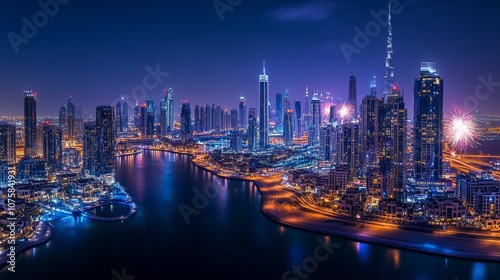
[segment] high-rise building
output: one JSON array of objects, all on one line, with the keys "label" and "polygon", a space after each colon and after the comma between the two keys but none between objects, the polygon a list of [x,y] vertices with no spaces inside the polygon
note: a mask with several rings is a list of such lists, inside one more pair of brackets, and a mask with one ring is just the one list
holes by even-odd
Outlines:
[{"label": "high-rise building", "polygon": [[206,113],[205,108],[204,106],[200,106],[200,132],[202,132],[207,131],[206,126]]},{"label": "high-rise building", "polygon": [[212,110],[209,104],[206,104],[205,106],[206,122],[206,126],[205,124],[206,130],[207,131],[211,132],[213,128],[212,123]]},{"label": "high-rise building", "polygon": [[360,118],[361,134],[360,132],[361,140],[362,164],[365,166],[372,165],[376,165],[378,162],[378,148],[379,132],[378,121],[379,107],[383,104],[383,100],[378,99],[371,94],[362,99]]},{"label": "high-rise building", "polygon": [[190,103],[186,100],[184,100],[181,107],[181,116],[180,114],[181,120],[181,135],[189,137],[191,133],[191,110]]},{"label": "high-rise building", "polygon": [[246,116],[246,99],[242,96],[240,97],[239,106],[239,127],[241,128],[245,128],[247,125]]},{"label": "high-rise building", "polygon": [[353,114],[355,119],[356,118],[358,117],[357,95],[357,83],[356,78],[352,73],[351,76],[349,78],[349,85],[348,100],[348,104],[349,104],[353,107],[354,111]]},{"label": "high-rise building", "polygon": [[359,123],[355,122],[344,122],[341,126],[337,127],[336,138],[336,145],[337,165],[345,165],[349,168],[350,177],[355,176],[357,170],[360,166],[360,154],[359,131]]},{"label": "high-rise building", "polygon": [[116,130],[114,116],[114,108],[111,106],[98,106],[96,109],[96,128],[98,145],[97,150],[97,175],[108,174],[114,172],[114,151]]},{"label": "high-rise building", "polygon": [[200,108],[200,106],[199,105],[195,105],[194,110],[194,130],[195,132],[199,132],[202,131],[201,128]]},{"label": "high-rise building", "polygon": [[129,119],[128,103],[125,101],[123,97],[122,98],[122,113],[121,117],[122,121],[122,128],[124,132],[128,131]]},{"label": "high-rise building", "polygon": [[336,105],[331,104],[329,110],[329,120],[328,122],[335,126],[338,122],[338,118]]},{"label": "high-rise building", "polygon": [[140,119],[140,109],[138,101],[136,99],[136,104],[134,108],[134,116],[133,114],[134,122],[134,127],[140,130],[141,126]]},{"label": "high-rise building", "polygon": [[147,106],[145,102],[142,102],[140,109],[139,118],[139,130],[140,130],[143,137],[147,137],[147,114],[148,116],[147,110]]},{"label": "high-rise building", "polygon": [[303,122],[303,131],[304,131],[308,130],[309,126],[310,118],[310,104],[308,87],[306,87],[305,92],[304,105]]},{"label": "high-rise building", "polygon": [[36,130],[36,157],[42,157],[44,156],[43,151],[43,126],[39,125],[37,125]]},{"label": "high-rise building", "polygon": [[255,108],[249,108],[248,125],[248,150],[250,151],[254,151],[257,149],[258,145],[257,128],[257,109]]},{"label": "high-rise building", "polygon": [[320,130],[320,160],[327,161],[331,161],[332,159],[333,147],[334,128],[331,124],[327,124],[327,125],[322,126]]},{"label": "high-rise building", "polygon": [[236,128],[235,128],[231,131],[230,132],[230,150],[233,152],[237,153],[241,151],[242,149],[242,135],[243,131],[241,131]]},{"label": "high-rise building", "polygon": [[76,116],[76,109],[71,93],[67,103],[67,112],[68,120],[67,124],[68,130],[68,140],[75,140],[76,132],[75,122]]},{"label": "high-rise building", "polygon": [[372,80],[370,82],[370,95],[371,97],[375,97],[376,99],[377,95],[377,89],[376,80],[376,76],[373,76]]},{"label": "high-rise building", "polygon": [[260,91],[259,96],[259,124],[258,141],[259,149],[263,150],[267,149],[268,143],[269,118],[269,106],[268,108],[269,100],[269,94],[268,75],[266,75],[265,61],[263,67],[263,74],[259,76]]},{"label": "high-rise building", "polygon": [[295,130],[295,134],[297,138],[301,138],[302,136],[302,110],[301,103],[300,101],[296,101],[294,102],[295,114]]},{"label": "high-rise building", "polygon": [[294,122],[294,116],[293,111],[291,108],[287,108],[284,113],[283,124],[283,140],[285,145],[288,146],[294,145],[293,144]]},{"label": "high-rise building", "polygon": [[389,2],[388,25],[388,29],[387,50],[386,61],[385,66],[386,64],[386,69],[384,79],[384,97],[385,97],[392,92],[392,88],[394,87],[394,77],[393,54],[392,32],[391,11],[391,3]]},{"label": "high-rise building", "polygon": [[230,125],[232,130],[234,130],[238,129],[238,109],[234,109],[236,108],[232,109],[231,108],[230,115]]},{"label": "high-rise building", "polygon": [[36,93],[30,90],[28,91],[24,91],[24,133],[25,139],[24,156],[33,156],[33,157],[37,156],[36,135],[37,120],[36,107]]},{"label": "high-rise building", "polygon": [[67,111],[65,105],[63,104],[60,109],[59,112],[59,117],[58,119],[59,123],[59,127],[62,131],[63,135],[63,139],[67,137]]},{"label": "high-rise building", "polygon": [[440,179],[442,174],[443,150],[444,146],[443,125],[443,80],[436,71],[435,63],[431,62],[423,62],[421,65],[420,76],[415,80],[414,87],[414,172],[417,180],[426,181],[430,181]]},{"label": "high-rise building", "polygon": [[155,110],[154,101],[152,98],[153,97],[148,97],[146,101],[147,110],[146,125],[146,133],[147,137],[152,137],[154,134],[155,114]]},{"label": "high-rise building", "polygon": [[43,157],[46,162],[49,166],[56,166],[62,164],[62,154],[63,150],[62,141],[62,131],[60,128],[53,125],[43,125]]},{"label": "high-rise building", "polygon": [[166,90],[165,92],[164,99],[163,97],[160,101],[160,117],[159,115],[160,121],[160,134],[163,138],[166,135],[167,131],[167,99]]},{"label": "high-rise building", "polygon": [[275,119],[276,131],[280,133],[283,131],[283,94],[281,93],[276,93],[276,105]]},{"label": "high-rise building", "polygon": [[121,100],[118,100],[115,107],[115,113],[116,127],[118,132],[123,132],[122,112],[122,105]]},{"label": "high-rise building", "polygon": [[174,92],[172,88],[169,88],[167,91],[167,121],[166,119],[167,126],[167,130],[168,132],[173,131],[174,117],[174,112],[173,114],[174,108]]},{"label": "high-rise building", "polygon": [[321,104],[318,95],[318,93],[314,93],[312,100],[311,98],[310,118],[311,116],[310,122],[309,131],[313,133],[308,135],[308,138],[312,140],[308,141],[314,145],[315,145],[319,144],[318,139],[319,141],[319,135],[321,124]]},{"label": "high-rise building", "polygon": [[84,123],[83,146],[83,162],[82,173],[90,175],[96,175],[98,166],[97,162],[98,160],[98,148],[99,144],[97,135],[96,124],[92,122],[92,123]]},{"label": "high-rise building", "polygon": [[405,175],[406,167],[407,111],[405,107],[404,99],[400,90],[393,88],[392,94],[387,95],[385,103],[381,104],[379,111],[379,141],[381,142],[378,148],[380,171],[384,179],[382,183],[382,194],[384,198],[392,198],[401,203],[405,202]]},{"label": "high-rise building", "polygon": [[16,163],[16,129],[15,125],[11,125],[6,123],[0,123],[0,162],[6,162],[11,165]]}]

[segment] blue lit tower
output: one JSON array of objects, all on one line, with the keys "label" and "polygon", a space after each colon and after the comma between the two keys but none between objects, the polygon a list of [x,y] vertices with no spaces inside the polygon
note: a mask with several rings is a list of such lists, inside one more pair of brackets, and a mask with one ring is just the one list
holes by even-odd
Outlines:
[{"label": "blue lit tower", "polygon": [[360,117],[360,127],[361,145],[362,157],[361,162],[364,166],[368,166],[377,164],[378,162],[379,129],[378,122],[379,107],[383,104],[383,100],[377,98],[371,94],[362,99]]},{"label": "blue lit tower", "polygon": [[62,131],[59,127],[52,125],[43,125],[43,156],[48,165],[52,166],[56,166],[62,164],[62,152],[63,148],[62,143]]},{"label": "blue lit tower", "polygon": [[275,119],[276,127],[276,131],[280,133],[281,132],[283,131],[283,94],[281,93],[276,93],[276,112]]},{"label": "blue lit tower", "polygon": [[230,126],[232,130],[237,130],[238,128],[238,109],[234,108],[230,110]]},{"label": "blue lit tower", "polygon": [[97,169],[98,175],[113,173],[114,171],[114,151],[116,130],[114,116],[114,108],[111,106],[98,106],[96,109],[96,131],[98,144],[97,163]]},{"label": "blue lit tower", "polygon": [[122,98],[122,113],[121,117],[122,121],[122,128],[124,132],[128,131],[129,115],[128,107],[128,103],[125,101],[123,97]]},{"label": "blue lit tower", "polygon": [[293,110],[289,108],[285,110],[283,120],[283,139],[285,146],[289,146],[293,145],[293,136],[294,130],[293,126],[294,123]]},{"label": "blue lit tower", "polygon": [[302,118],[302,111],[301,102],[299,101],[295,101],[294,103],[295,113],[296,117],[294,118],[296,119],[295,134],[297,138],[301,138],[302,136],[302,122],[301,124]]},{"label": "blue lit tower", "polygon": [[189,137],[191,133],[191,110],[190,103],[186,100],[184,100],[181,107],[181,113],[180,117],[181,123],[181,135],[187,137]]},{"label": "blue lit tower", "polygon": [[167,127],[167,131],[169,132],[173,130],[174,116],[173,109],[174,111],[174,92],[172,88],[170,87],[167,91],[167,117],[166,121]]},{"label": "blue lit tower", "polygon": [[146,135],[149,137],[153,136],[154,132],[155,114],[155,109],[154,111],[155,106],[154,105],[154,99],[153,101],[152,97],[148,97],[146,101],[147,108],[146,127]]},{"label": "blue lit tower", "polygon": [[167,94],[165,89],[164,93],[164,97],[160,100],[160,117],[159,115],[160,123],[160,134],[162,137],[166,135],[167,131],[167,114],[168,116],[167,107]]},{"label": "blue lit tower", "polygon": [[258,141],[259,149],[264,150],[267,148],[268,144],[269,116],[269,107],[268,109],[269,97],[268,93],[269,89],[268,80],[268,75],[266,75],[265,62],[264,60],[263,65],[263,74],[259,76],[260,91],[259,98],[259,134]]},{"label": "blue lit tower", "polygon": [[118,100],[115,106],[115,115],[117,131],[119,132],[123,132],[122,112],[122,105],[121,100]]},{"label": "blue lit tower", "polygon": [[76,109],[71,93],[70,96],[67,102],[67,112],[68,120],[67,124],[68,130],[68,139],[70,140],[74,140],[76,133],[76,123],[75,125],[76,119]]},{"label": "blue lit tower", "polygon": [[384,97],[385,97],[392,92],[392,88],[394,87],[394,77],[393,54],[392,32],[391,13],[391,4],[389,1],[388,27],[387,52],[386,61],[386,69],[384,79]]},{"label": "blue lit tower", "polygon": [[36,126],[37,126],[36,103],[36,95],[37,94],[30,90],[28,91],[24,91],[24,120],[25,140],[24,155],[25,157],[30,156],[34,157],[37,155],[36,136],[37,131]]},{"label": "blue lit tower", "polygon": [[373,97],[377,97],[377,89],[376,80],[376,76],[373,76],[372,80],[370,82],[370,96]]},{"label": "blue lit tower", "polygon": [[311,100],[310,117],[311,117],[309,126],[308,131],[309,144],[312,145],[316,145],[318,144],[320,128],[321,126],[321,103],[320,101],[317,93],[314,93],[313,97]]},{"label": "blue lit tower", "polygon": [[414,87],[414,166],[415,176],[417,180],[426,181],[436,180],[441,178],[442,172],[443,148],[444,139],[443,130],[443,80],[439,75],[436,70],[434,62],[422,62],[419,77],[415,80]]}]

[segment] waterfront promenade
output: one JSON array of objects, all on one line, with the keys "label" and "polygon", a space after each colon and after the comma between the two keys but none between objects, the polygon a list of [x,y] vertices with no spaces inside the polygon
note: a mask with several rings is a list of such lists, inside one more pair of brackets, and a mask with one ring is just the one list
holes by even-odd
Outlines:
[{"label": "waterfront promenade", "polygon": [[441,230],[429,228],[406,226],[396,224],[358,219],[334,213],[329,209],[308,203],[301,194],[292,189],[282,185],[282,175],[262,177],[239,176],[220,172],[215,168],[192,158],[193,164],[222,178],[253,181],[258,188],[262,195],[261,211],[266,217],[280,224],[296,228],[345,238],[358,241],[383,245],[392,247],[445,256],[484,261],[500,261],[500,237],[495,237],[489,232],[466,233],[456,229]]}]

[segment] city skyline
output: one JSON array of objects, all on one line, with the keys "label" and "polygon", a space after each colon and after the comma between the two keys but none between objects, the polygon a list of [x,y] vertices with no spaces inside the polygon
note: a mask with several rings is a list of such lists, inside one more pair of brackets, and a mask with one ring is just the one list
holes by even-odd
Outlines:
[{"label": "city skyline", "polygon": [[[93,3],[60,5],[58,14],[26,44],[19,45],[19,52],[15,54],[8,38],[0,45],[8,71],[0,72],[9,82],[0,87],[0,97],[14,96],[19,99],[17,92],[31,89],[39,93],[39,115],[57,115],[57,107],[66,102],[70,92],[81,106],[85,114],[92,115],[93,108],[86,97],[91,95],[97,104],[110,105],[122,97],[129,98],[128,105],[133,104],[137,98],[130,98],[132,88],[142,85],[144,76],[156,71],[163,74],[150,82],[157,85],[139,100],[146,99],[148,94],[158,103],[163,94],[163,90],[171,87],[176,90],[175,114],[180,115],[181,100],[187,99],[193,104],[205,104],[214,100],[224,108],[235,108],[240,96],[245,96],[248,106],[257,107],[258,101],[253,77],[259,74],[261,61],[267,59],[267,71],[271,78],[269,94],[289,89],[291,100],[303,101],[305,88],[331,93],[333,97],[347,99],[349,74],[353,73],[358,79],[358,104],[369,93],[371,77],[377,76],[377,90],[380,97],[383,93],[387,44],[387,29],[380,24],[380,30],[360,52],[352,54],[350,64],[338,46],[343,42],[354,46],[355,26],[364,29],[366,24],[376,20],[371,13],[387,10],[387,1],[360,1],[355,3],[320,1],[310,1],[305,3],[274,4],[264,7],[257,3],[244,2],[225,14],[222,22],[211,5],[204,9],[199,19],[189,24],[177,17],[179,30],[162,29],[156,20],[145,21],[141,26],[152,28],[153,31],[132,33],[143,40],[145,48],[151,51],[146,55],[132,55],[125,62],[122,55],[134,53],[130,46],[115,53],[110,50],[125,37],[115,36],[113,41],[106,40],[108,32],[122,30],[118,23],[126,25],[122,16],[118,16],[115,22],[111,22],[102,15],[110,6],[104,5],[103,11],[97,12],[95,23],[105,28],[89,34],[84,20],[74,14],[76,9],[89,9]],[[461,105],[474,94],[477,87],[486,83],[495,84],[497,73],[494,51],[499,42],[487,35],[494,24],[481,26],[474,20],[467,21],[467,26],[451,26],[444,20],[441,28],[447,31],[433,38],[433,49],[425,48],[425,41],[413,39],[435,25],[435,18],[448,18],[463,15],[469,7],[459,3],[453,6],[434,2],[431,9],[428,0],[416,1],[401,1],[401,5],[394,5],[392,21],[395,77],[395,84],[406,92],[412,92],[414,79],[421,61],[435,61],[443,77],[447,79],[447,91],[454,93],[445,104],[446,111],[457,105]],[[31,15],[23,8],[11,3],[12,12],[7,19],[6,31],[19,34],[23,24],[20,17]],[[460,31],[461,37],[468,35],[472,38],[480,36],[494,41],[478,46],[471,44],[469,48],[453,48],[451,37]],[[257,30],[269,35],[267,47],[259,47],[250,53],[242,49],[256,34]],[[281,53],[275,46],[279,42],[270,35],[276,32],[283,34],[283,42],[294,41],[294,48]],[[469,14],[493,19],[485,1],[479,1]],[[83,55],[77,57],[72,45],[87,39],[96,41],[100,48],[87,45],[81,48]],[[165,50],[156,45],[170,35],[174,38],[187,38]],[[492,113],[496,97],[492,94],[487,102],[481,102],[478,113]],[[205,38],[192,37],[188,31],[204,23],[209,32]],[[166,9],[184,11],[188,8],[186,3],[157,4],[159,10]],[[6,115],[22,115],[22,108],[0,105],[0,110]],[[189,46],[191,64],[182,65],[179,60],[186,52],[179,46]],[[218,40],[223,40],[230,35],[233,48],[219,47]],[[83,32],[81,36],[60,29],[66,24]],[[481,48],[482,58],[473,60],[467,53],[473,53],[474,48]],[[131,4],[116,8],[128,15],[135,6]],[[225,73],[225,83],[214,83],[218,73]],[[153,13],[152,4],[139,8],[146,13]],[[405,93],[405,103],[412,109],[412,98]],[[416,30],[411,23],[417,19],[422,27]],[[293,26],[300,27],[295,33],[284,32]],[[103,60],[91,68],[89,63],[96,59]],[[67,35],[63,44],[55,35]],[[203,50],[194,42],[207,42]],[[35,65],[30,65],[35,56],[41,61]],[[232,28],[239,28],[242,34],[236,35]],[[41,8],[33,3],[33,12]],[[300,11],[309,11],[309,16],[302,15]],[[467,67],[453,67],[458,62]],[[206,40],[215,41],[217,48]],[[253,29],[245,26],[254,22]],[[296,42],[301,36],[303,43]],[[87,62],[90,55],[96,56]],[[195,5],[193,11],[201,9]],[[265,30],[258,26],[269,26]],[[221,59],[224,53],[228,59]]]}]

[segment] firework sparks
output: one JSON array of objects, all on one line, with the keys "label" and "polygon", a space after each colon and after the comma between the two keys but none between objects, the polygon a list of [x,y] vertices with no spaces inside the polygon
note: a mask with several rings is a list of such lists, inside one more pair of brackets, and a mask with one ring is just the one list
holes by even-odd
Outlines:
[{"label": "firework sparks", "polygon": [[338,111],[338,115],[342,122],[351,118],[352,118],[353,111],[352,106],[346,103],[342,103],[341,105],[340,103],[340,108]]},{"label": "firework sparks", "polygon": [[465,150],[469,147],[475,147],[478,143],[478,133],[476,124],[474,120],[474,115],[468,110],[464,108],[456,108],[450,112],[450,113],[446,118],[446,139],[450,142],[450,146],[454,149],[460,152]]}]

